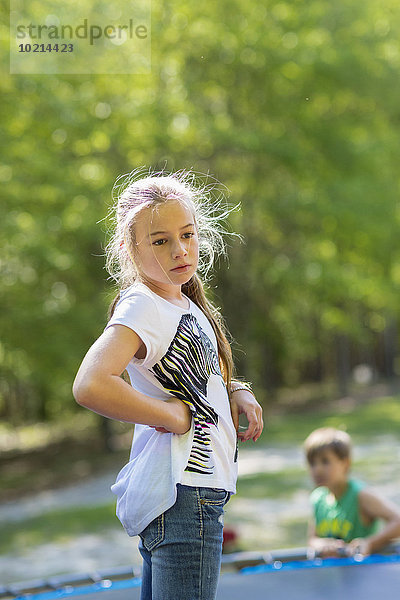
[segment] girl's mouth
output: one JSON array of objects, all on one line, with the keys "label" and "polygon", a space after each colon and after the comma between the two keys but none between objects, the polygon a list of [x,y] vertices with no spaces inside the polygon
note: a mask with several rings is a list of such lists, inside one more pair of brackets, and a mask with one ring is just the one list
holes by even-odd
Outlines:
[{"label": "girl's mouth", "polygon": [[177,272],[186,272],[191,266],[192,265],[187,265],[185,264],[170,270]]}]

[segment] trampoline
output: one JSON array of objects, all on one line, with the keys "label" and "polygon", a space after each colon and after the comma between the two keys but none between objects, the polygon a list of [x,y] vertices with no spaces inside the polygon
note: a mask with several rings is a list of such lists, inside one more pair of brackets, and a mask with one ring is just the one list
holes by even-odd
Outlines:
[{"label": "trampoline", "polygon": [[[250,600],[262,600],[266,599],[283,600],[351,600],[359,598],[363,600],[380,600],[384,597],[395,598],[400,591],[400,553],[388,555],[374,555],[367,557],[341,558],[333,559],[291,560],[285,561],[275,560],[268,564],[242,568],[238,573],[225,573],[221,575],[216,600],[242,600],[246,597]],[[0,589],[0,596],[4,598],[39,600],[108,600],[140,600],[140,577],[131,577],[114,580],[103,578],[89,585],[82,585],[78,575],[67,585],[57,585],[57,580],[50,580],[45,587],[34,586],[22,588],[12,587]],[[47,591],[32,593],[36,589],[47,589]],[[228,560],[229,564],[235,564],[233,560]],[[127,574],[126,568],[120,575]]]}]

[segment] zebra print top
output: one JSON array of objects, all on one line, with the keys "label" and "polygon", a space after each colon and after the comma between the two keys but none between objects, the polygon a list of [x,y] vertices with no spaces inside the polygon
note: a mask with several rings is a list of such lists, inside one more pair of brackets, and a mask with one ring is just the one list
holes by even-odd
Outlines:
[{"label": "zebra print top", "polygon": [[237,463],[237,446],[236,435],[230,412],[229,399],[219,366],[215,334],[207,318],[198,306],[188,299],[189,308],[183,309],[158,296],[143,284],[138,283],[123,292],[108,326],[123,325],[135,331],[146,345],[146,356],[142,359],[133,358],[126,368],[133,387],[144,394],[161,399],[166,399],[172,396],[178,397],[190,407],[193,417],[191,430],[185,435],[162,434],[147,426],[136,425],[129,463],[121,471],[112,489],[118,496],[117,513],[129,535],[138,534],[157,516],[175,503],[177,483],[193,486],[221,488],[232,493],[236,493]]}]

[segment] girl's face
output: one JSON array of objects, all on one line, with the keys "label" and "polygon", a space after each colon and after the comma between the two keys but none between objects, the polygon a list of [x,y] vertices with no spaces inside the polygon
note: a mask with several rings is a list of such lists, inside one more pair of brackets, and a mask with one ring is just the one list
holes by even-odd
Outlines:
[{"label": "girl's face", "polygon": [[135,226],[136,248],[136,263],[140,273],[147,281],[165,289],[171,289],[170,286],[180,286],[188,281],[193,276],[197,269],[199,256],[198,234],[193,213],[185,204],[175,200],[169,200],[164,203],[157,205],[156,209],[152,208],[145,209],[139,213]]}]

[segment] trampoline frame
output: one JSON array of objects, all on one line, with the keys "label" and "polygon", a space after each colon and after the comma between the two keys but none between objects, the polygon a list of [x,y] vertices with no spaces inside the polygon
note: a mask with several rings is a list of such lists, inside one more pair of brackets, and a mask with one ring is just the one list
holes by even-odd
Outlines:
[{"label": "trampoline frame", "polygon": [[[137,587],[141,584],[141,570],[130,566],[98,571],[90,574],[67,575],[4,586],[0,586],[0,600],[6,600],[36,600],[59,600],[70,597],[98,592]],[[393,544],[385,549],[385,553],[367,556],[357,555],[353,557],[329,558],[320,558],[316,552],[308,548],[299,548],[279,550],[264,553],[250,552],[240,552],[223,555],[222,559],[221,572],[233,571],[248,574],[286,570],[389,563],[400,563],[400,544]]]}]

